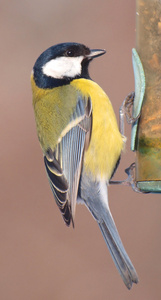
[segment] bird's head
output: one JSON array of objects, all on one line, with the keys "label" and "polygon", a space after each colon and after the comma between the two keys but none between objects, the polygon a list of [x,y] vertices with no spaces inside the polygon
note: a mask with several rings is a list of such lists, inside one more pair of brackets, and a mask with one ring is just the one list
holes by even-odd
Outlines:
[{"label": "bird's head", "polygon": [[76,43],[62,43],[51,47],[44,51],[38,58],[34,66],[33,70],[33,74],[36,85],[41,88],[53,88],[61,85],[68,84],[72,80],[78,78],[90,78],[88,71],[89,62],[94,58],[104,54],[107,51],[99,49],[94,49],[92,50],[82,44]]}]

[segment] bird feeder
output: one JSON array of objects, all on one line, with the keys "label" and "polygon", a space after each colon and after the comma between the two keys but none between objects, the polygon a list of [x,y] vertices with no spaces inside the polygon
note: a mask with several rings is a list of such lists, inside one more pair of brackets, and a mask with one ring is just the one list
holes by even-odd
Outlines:
[{"label": "bird feeder", "polygon": [[136,50],[133,48],[133,62],[135,82],[135,96],[132,115],[135,120],[132,126],[132,132],[131,147],[132,151],[135,151],[136,157],[136,163],[135,161],[136,169],[135,174],[136,184],[139,189],[144,192],[148,192],[161,193],[161,0],[136,0]]}]

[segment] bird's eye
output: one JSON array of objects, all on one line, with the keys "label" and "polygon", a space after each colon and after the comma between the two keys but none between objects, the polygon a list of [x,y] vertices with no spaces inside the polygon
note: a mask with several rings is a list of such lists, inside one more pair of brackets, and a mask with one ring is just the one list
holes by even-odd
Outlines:
[{"label": "bird's eye", "polygon": [[74,51],[72,50],[67,50],[66,52],[66,56],[71,57],[75,56],[74,55]]}]

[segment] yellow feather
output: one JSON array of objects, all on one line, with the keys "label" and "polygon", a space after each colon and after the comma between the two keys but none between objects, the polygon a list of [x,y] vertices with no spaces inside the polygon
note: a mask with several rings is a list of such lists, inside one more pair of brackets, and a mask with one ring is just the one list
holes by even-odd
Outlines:
[{"label": "yellow feather", "polygon": [[114,112],[110,101],[105,92],[101,89],[99,85],[92,81],[87,79],[75,79],[68,85],[62,86],[52,89],[42,89],[37,87],[35,83],[32,74],[31,76],[31,81],[33,93],[33,104],[35,112],[35,116],[38,136],[43,152],[45,153],[49,147],[54,151],[56,144],[61,141],[62,136],[70,129],[69,127],[73,124],[69,124],[71,116],[76,106],[77,99],[76,95],[76,91],[86,98],[90,97],[92,102],[92,131],[90,144],[87,151],[85,152],[84,161],[84,165],[85,171],[90,173],[97,179],[103,178],[108,180],[111,176],[124,145],[124,137],[120,134]]},{"label": "yellow feather", "polygon": [[92,103],[93,120],[92,127],[92,132],[90,144],[88,149],[84,157],[84,165],[85,171],[90,173],[96,178],[102,178],[108,180],[111,176],[124,145],[124,137],[120,134],[117,123],[115,115],[110,101],[105,92],[101,89],[99,85],[94,82],[90,80],[84,79],[77,79],[71,82],[71,84],[84,95],[89,95],[91,99]]}]

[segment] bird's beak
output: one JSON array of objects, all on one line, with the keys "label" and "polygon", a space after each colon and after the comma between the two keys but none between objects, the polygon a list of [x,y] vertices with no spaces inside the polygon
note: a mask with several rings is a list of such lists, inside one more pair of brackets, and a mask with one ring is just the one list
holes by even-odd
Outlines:
[{"label": "bird's beak", "polygon": [[89,50],[91,51],[90,54],[87,55],[87,58],[92,59],[96,57],[100,56],[106,53],[106,51],[101,49],[91,49],[93,50]]}]

